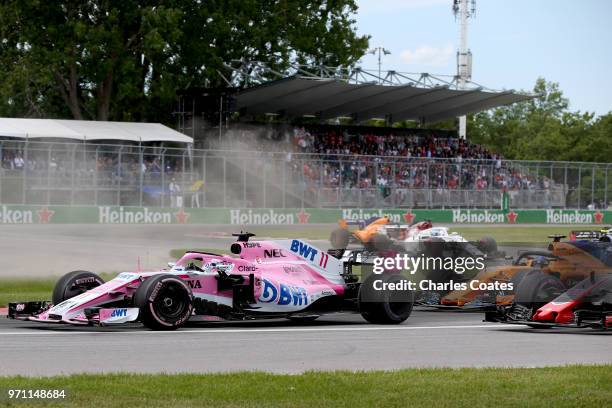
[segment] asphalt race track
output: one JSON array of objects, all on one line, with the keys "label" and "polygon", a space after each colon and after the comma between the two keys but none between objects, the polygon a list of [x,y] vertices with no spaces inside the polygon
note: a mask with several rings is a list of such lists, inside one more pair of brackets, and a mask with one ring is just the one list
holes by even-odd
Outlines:
[{"label": "asphalt race track", "polygon": [[[483,315],[479,313],[416,310],[404,324],[397,326],[368,325],[359,315],[339,315],[323,317],[311,324],[296,324],[286,320],[195,324],[175,332],[156,332],[145,330],[138,324],[113,328],[73,327],[12,321],[0,315],[0,375],[47,375],[89,372],[136,372],[140,373],[217,372],[244,370],[261,370],[283,373],[293,373],[308,370],[360,370],[423,367],[541,366],[580,363],[612,363],[612,332],[555,329],[541,330],[482,322]],[[170,260],[168,252],[174,248],[227,248],[232,241],[228,234],[237,227],[224,227],[189,225],[148,226],[120,225],[42,225],[18,226],[2,225],[0,229],[0,278],[20,276],[39,277],[58,276],[71,270],[86,269],[96,272],[111,272],[134,270],[139,258],[143,269],[158,269]],[[287,229],[289,237],[295,235],[295,226]],[[326,247],[326,241],[314,241],[318,246]]]},{"label": "asphalt race track", "polygon": [[32,376],[92,372],[135,372],[139,373],[218,372],[249,370],[262,370],[279,373],[294,373],[309,370],[360,370],[381,369],[386,370],[415,367],[459,367],[518,366],[529,367],[583,363],[612,363],[612,332],[555,329],[537,330],[517,326],[483,323],[481,313],[415,311],[404,324],[397,326],[381,326],[368,324],[357,315],[329,316],[307,325],[297,325],[283,321],[219,323],[196,324],[175,332],[153,332],[136,325],[118,328],[71,327],[18,322],[0,318],[0,342],[2,349],[0,360],[0,375],[28,375]]}]

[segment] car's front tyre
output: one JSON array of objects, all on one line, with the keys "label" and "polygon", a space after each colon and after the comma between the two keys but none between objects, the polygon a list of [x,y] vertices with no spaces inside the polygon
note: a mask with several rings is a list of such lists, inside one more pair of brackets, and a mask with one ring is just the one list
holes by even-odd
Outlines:
[{"label": "car's front tyre", "polygon": [[64,275],[57,281],[52,294],[52,300],[54,305],[57,305],[66,300],[81,294],[105,283],[103,279],[93,272],[79,270],[68,273]]},{"label": "car's front tyre", "polygon": [[557,276],[535,269],[525,273],[523,278],[519,281],[518,285],[515,290],[514,302],[528,308],[530,308],[534,311],[548,303],[567,290],[565,286]]}]

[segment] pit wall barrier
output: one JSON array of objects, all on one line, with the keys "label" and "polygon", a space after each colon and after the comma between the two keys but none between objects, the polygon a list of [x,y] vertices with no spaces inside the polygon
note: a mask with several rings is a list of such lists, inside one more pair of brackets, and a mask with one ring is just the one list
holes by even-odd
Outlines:
[{"label": "pit wall barrier", "polygon": [[529,210],[511,209],[507,211],[495,209],[450,209],[446,210],[406,209],[317,209],[313,208],[275,209],[175,208],[100,206],[50,206],[4,205],[0,204],[0,224],[192,224],[261,225],[330,224],[336,223],[340,218],[355,220],[388,215],[394,223],[411,223],[424,220],[430,220],[435,223],[456,224],[612,224],[612,210],[575,210],[547,209]]}]

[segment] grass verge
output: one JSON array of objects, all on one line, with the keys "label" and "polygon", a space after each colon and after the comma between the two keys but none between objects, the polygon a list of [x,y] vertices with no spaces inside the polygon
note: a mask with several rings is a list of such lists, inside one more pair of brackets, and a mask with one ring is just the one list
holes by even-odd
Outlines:
[{"label": "grass verge", "polygon": [[[108,407],[149,407],[153,406],[176,407],[262,407],[271,406],[294,407],[414,407],[451,406],[456,408],[477,406],[532,407],[606,407],[612,399],[612,365],[597,366],[573,366],[544,368],[454,369],[412,369],[389,372],[309,372],[298,375],[277,375],[258,372],[228,374],[140,375],[122,374],[100,375],[83,375],[44,378],[0,377],[0,389],[67,389],[67,400],[54,405],[64,407],[101,406]],[[22,401],[13,405],[20,407],[54,406],[52,403]]]}]

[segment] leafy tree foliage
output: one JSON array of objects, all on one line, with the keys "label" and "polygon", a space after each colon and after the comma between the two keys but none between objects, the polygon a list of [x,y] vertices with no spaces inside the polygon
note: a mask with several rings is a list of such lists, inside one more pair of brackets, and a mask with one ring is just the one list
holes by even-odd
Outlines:
[{"label": "leafy tree foliage", "polygon": [[363,55],[368,45],[368,37],[356,35],[353,16],[357,8],[354,0],[157,0],[53,0],[5,0],[0,5],[0,115],[24,117],[70,117],[75,119],[164,121],[171,113],[177,90],[199,86],[224,86],[222,75],[229,75],[223,64],[238,59],[263,61],[281,72],[292,62],[350,65]]},{"label": "leafy tree foliage", "polygon": [[509,159],[532,160],[556,160],[609,162],[612,155],[612,112],[597,118],[591,113],[573,112],[568,109],[569,103],[556,83],[548,82],[541,78],[536,83],[533,91],[540,96],[530,100],[472,115],[468,119],[468,135],[473,142],[484,144]]}]

